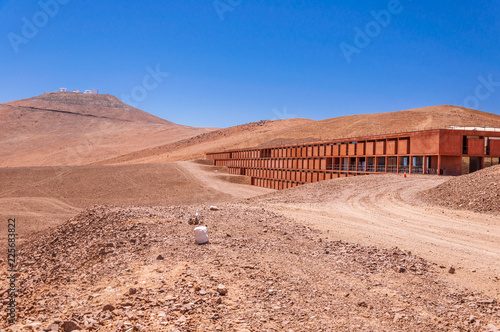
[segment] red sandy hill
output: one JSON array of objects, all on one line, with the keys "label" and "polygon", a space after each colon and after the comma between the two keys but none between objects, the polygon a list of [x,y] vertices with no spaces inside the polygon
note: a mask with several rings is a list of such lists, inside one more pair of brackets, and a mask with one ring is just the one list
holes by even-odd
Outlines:
[{"label": "red sandy hill", "polygon": [[192,159],[203,157],[205,152],[259,146],[288,144],[325,139],[343,138],[427,129],[448,128],[452,126],[483,127],[483,126],[500,128],[500,115],[488,113],[456,106],[443,105],[395,112],[354,115],[315,121],[307,119],[292,119],[272,121],[262,121],[218,130],[168,144],[135,152],[117,158],[113,158],[100,163],[107,164],[157,162]]},{"label": "red sandy hill", "polygon": [[183,139],[210,131],[205,128],[195,128],[176,124],[125,104],[112,95],[96,95],[65,92],[52,92],[32,98],[0,104],[0,154],[3,158],[0,162],[0,166],[33,166],[78,165],[90,163],[142,149]]}]

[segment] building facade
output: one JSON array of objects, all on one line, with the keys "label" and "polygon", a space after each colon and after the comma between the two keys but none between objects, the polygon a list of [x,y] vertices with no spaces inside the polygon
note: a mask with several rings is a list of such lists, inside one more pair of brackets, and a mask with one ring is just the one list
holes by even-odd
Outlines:
[{"label": "building facade", "polygon": [[206,159],[212,160],[213,165],[227,167],[230,174],[249,176],[253,185],[276,189],[284,189],[307,183],[342,177],[373,174],[395,173],[449,175],[458,175],[467,174],[491,166],[499,164],[500,154],[500,129],[478,130],[439,129],[393,134],[351,138],[278,146],[219,151],[206,153]]},{"label": "building facade", "polygon": [[[89,90],[85,90],[84,89],[83,94],[99,94],[99,93],[98,89],[91,89]],[[59,92],[68,92],[67,88],[61,88],[60,87]],[[82,93],[81,90],[77,89],[71,91],[74,93]]]}]

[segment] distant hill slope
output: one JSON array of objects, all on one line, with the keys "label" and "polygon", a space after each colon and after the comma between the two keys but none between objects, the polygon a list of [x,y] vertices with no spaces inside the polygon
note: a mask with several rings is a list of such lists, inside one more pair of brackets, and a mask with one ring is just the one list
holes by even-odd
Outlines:
[{"label": "distant hill slope", "polygon": [[205,152],[259,146],[287,144],[316,140],[353,137],[386,133],[412,131],[424,129],[449,128],[451,126],[484,126],[500,128],[500,115],[488,113],[456,106],[444,105],[394,112],[346,116],[316,121],[305,119],[294,119],[271,121],[264,121],[218,130],[180,141],[127,154],[119,157],[111,158],[101,163],[106,164],[125,163],[160,162],[172,160],[190,159],[203,157]]},{"label": "distant hill slope", "polygon": [[483,126],[500,128],[500,115],[480,111],[451,105],[436,106],[413,109],[395,112],[348,116],[323,120],[318,122],[317,127],[305,129],[308,130],[319,130],[326,137],[332,138],[347,137],[352,137],[365,135],[382,134],[390,132],[398,132],[413,131],[425,129],[443,129],[455,126],[483,127]]},{"label": "distant hill slope", "polygon": [[126,104],[116,97],[108,94],[85,94],[69,92],[52,92],[30,98],[6,103],[4,105],[8,105],[36,111],[62,111],[70,113],[79,114],[83,116],[91,116],[126,121],[151,123],[167,125],[175,125],[174,123],[160,118]]},{"label": "distant hill slope", "polygon": [[160,118],[125,104],[114,96],[106,95],[79,94],[70,92],[54,92],[27,99],[0,104],[0,167],[11,166],[38,166],[79,165],[91,163],[151,147],[173,142],[211,131],[211,129],[182,126]]}]

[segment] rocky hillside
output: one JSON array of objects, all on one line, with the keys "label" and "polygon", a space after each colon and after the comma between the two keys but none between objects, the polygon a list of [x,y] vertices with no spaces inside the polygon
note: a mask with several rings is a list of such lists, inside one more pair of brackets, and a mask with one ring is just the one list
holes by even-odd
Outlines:
[{"label": "rocky hillside", "polygon": [[96,95],[67,92],[54,92],[27,99],[1,104],[0,109],[0,166],[51,166],[87,164],[127,153],[184,139],[211,131],[210,129],[188,127],[172,123],[125,104],[115,97],[108,95]]},{"label": "rocky hillside", "polygon": [[424,193],[424,198],[432,203],[452,208],[476,211],[496,214],[500,214],[500,165],[496,165],[471,174],[453,178],[443,184]]}]

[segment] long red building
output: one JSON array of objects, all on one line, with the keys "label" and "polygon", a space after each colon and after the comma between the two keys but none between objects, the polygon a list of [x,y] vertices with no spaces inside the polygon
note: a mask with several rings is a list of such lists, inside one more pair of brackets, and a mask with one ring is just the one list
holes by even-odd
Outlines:
[{"label": "long red building", "polygon": [[253,185],[276,189],[288,188],[303,184],[335,178],[370,174],[393,173],[450,175],[467,174],[486,167],[499,164],[500,152],[500,129],[482,130],[471,130],[437,129],[402,133],[312,142],[290,145],[250,148],[206,153],[206,159],[212,160],[215,166],[226,166],[231,174],[250,176]]}]

